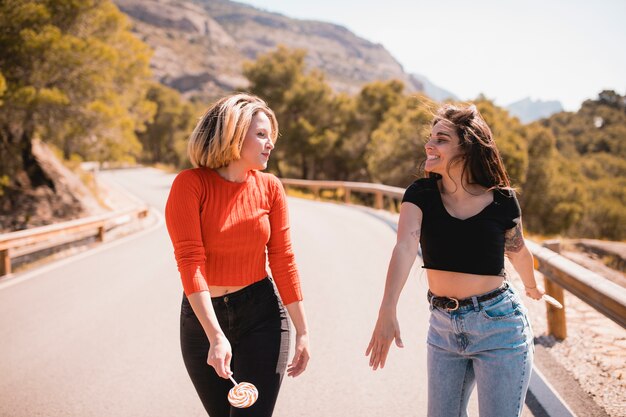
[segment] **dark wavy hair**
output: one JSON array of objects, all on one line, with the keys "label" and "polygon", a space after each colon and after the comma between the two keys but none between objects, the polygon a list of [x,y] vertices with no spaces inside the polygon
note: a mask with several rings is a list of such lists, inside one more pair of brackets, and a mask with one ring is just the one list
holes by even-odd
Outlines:
[{"label": "dark wavy hair", "polygon": [[[475,105],[462,107],[450,104],[445,104],[439,108],[432,121],[431,128],[441,121],[446,121],[455,127],[460,143],[461,153],[450,161],[447,168],[449,170],[451,165],[458,162],[463,163],[462,175],[469,184],[479,184],[489,189],[498,188],[511,188],[510,181],[490,129]],[[431,177],[434,173],[428,173]]]}]

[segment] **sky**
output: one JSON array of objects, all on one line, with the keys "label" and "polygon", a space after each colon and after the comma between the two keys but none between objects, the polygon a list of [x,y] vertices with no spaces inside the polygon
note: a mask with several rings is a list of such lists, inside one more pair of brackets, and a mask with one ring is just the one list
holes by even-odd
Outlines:
[{"label": "sky", "polygon": [[584,100],[597,98],[599,91],[610,89],[626,95],[626,0],[427,0],[237,0],[243,3],[298,19],[320,20],[341,25],[369,41],[382,44],[403,66],[406,72],[422,74],[435,84],[452,92],[463,100],[475,99],[481,93],[503,106],[524,98],[560,101],[567,111],[577,111]]}]

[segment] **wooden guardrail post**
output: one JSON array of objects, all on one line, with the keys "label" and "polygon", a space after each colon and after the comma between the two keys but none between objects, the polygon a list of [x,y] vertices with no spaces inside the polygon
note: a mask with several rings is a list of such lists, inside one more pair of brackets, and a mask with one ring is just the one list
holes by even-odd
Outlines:
[{"label": "wooden guardrail post", "polygon": [[98,242],[104,242],[105,236],[105,227],[106,226],[102,225],[98,227],[97,237],[96,238]]},{"label": "wooden guardrail post", "polygon": [[317,200],[321,199],[320,198],[320,187],[314,186],[315,187],[311,187],[311,189],[314,195],[314,199]]},{"label": "wooden guardrail post", "polygon": [[11,273],[11,261],[9,251],[10,249],[6,248],[8,249],[0,250],[0,277]]},{"label": "wooden guardrail post", "polygon": [[350,204],[351,192],[350,188],[346,187],[343,188],[344,192],[344,201],[346,204]]},{"label": "wooden guardrail post", "polygon": [[[546,302],[547,310],[548,333],[556,338],[563,341],[567,336],[566,315],[565,310],[564,291],[562,287],[549,279],[550,278],[544,275],[544,285],[547,294],[553,297],[563,305],[564,309],[559,309]],[[560,253],[561,249],[561,244],[559,240],[545,241],[542,245],[556,253]]]},{"label": "wooden guardrail post", "polygon": [[382,192],[378,191],[380,192],[375,192],[375,208],[379,210],[382,210],[384,207],[383,196]]}]

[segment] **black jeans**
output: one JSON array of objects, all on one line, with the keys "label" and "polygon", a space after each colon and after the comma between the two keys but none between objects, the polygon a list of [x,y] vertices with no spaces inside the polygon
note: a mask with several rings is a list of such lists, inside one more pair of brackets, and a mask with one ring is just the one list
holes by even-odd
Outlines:
[{"label": "black jeans", "polygon": [[213,368],[207,364],[209,341],[186,296],[183,296],[181,310],[180,333],[182,355],[187,371],[208,414],[212,417],[268,417],[272,415],[284,373],[287,365],[289,348],[289,322],[284,307],[277,296],[270,278],[266,278],[238,291],[219,297],[212,298],[212,303],[221,328],[230,342],[232,349],[231,369],[237,382],[250,382],[257,387],[259,395],[255,404],[248,408],[238,409],[230,406],[227,397],[229,390],[234,386],[230,380],[219,377]]}]

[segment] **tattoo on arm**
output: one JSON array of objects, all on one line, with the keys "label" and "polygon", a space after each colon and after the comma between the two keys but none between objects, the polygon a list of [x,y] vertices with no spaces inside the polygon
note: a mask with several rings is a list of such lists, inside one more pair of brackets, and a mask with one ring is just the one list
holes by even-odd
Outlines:
[{"label": "tattoo on arm", "polygon": [[414,239],[415,240],[419,240],[420,236],[421,229],[419,228],[410,233],[410,234]]},{"label": "tattoo on arm", "polygon": [[518,225],[511,229],[506,231],[505,236],[505,251],[517,253],[522,249],[524,245],[524,241],[522,231],[521,221]]}]

